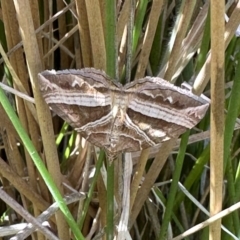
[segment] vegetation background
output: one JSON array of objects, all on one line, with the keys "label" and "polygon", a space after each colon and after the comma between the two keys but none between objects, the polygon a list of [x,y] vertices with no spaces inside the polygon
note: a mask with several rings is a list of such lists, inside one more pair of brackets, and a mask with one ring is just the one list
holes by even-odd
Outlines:
[{"label": "vegetation background", "polygon": [[[114,239],[210,239],[240,239],[240,221],[238,208],[240,196],[239,135],[240,73],[238,26],[240,22],[240,2],[235,0],[210,2],[198,0],[130,0],[120,1],[74,0],[35,1],[25,0],[0,0],[0,47],[1,61],[0,72],[3,85],[0,89],[0,180],[0,213],[1,219],[0,238],[5,240],[9,236],[14,236],[18,239]],[[72,129],[57,116],[52,116],[39,91],[37,79],[38,73],[46,69],[79,69],[85,67],[92,67],[105,70],[112,78],[121,81],[138,79],[147,76],[158,76],[179,86],[184,81],[193,86],[192,91],[198,94],[203,93],[211,99],[211,110],[197,127],[183,135],[181,140],[170,140],[155,148],[121,156],[110,166],[104,152],[86,142]],[[223,220],[212,223],[210,216],[219,212],[222,208],[227,210],[228,216],[216,215]],[[11,88],[4,93],[1,89],[7,85]],[[25,229],[26,224],[31,222],[32,226]],[[49,228],[42,226],[41,222],[48,224]],[[34,102],[28,96],[34,96]],[[52,205],[55,200],[58,204]],[[186,232],[190,228],[192,232]]]}]

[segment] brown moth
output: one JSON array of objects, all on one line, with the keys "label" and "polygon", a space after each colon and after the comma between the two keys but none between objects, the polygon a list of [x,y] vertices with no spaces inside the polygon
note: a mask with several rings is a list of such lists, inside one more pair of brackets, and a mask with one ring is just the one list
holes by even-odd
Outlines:
[{"label": "brown moth", "polygon": [[38,74],[39,79],[40,89],[45,100],[56,114],[62,118],[74,128],[88,141],[93,144],[106,150],[107,153],[111,155],[122,152],[133,152],[154,146],[162,142],[173,138],[177,138],[188,129],[193,128],[204,116],[209,106],[208,102],[187,90],[182,89],[160,78],[154,77],[146,77],[129,83],[124,86],[110,78],[102,71],[91,68],[80,69],[82,70],[46,71]]}]

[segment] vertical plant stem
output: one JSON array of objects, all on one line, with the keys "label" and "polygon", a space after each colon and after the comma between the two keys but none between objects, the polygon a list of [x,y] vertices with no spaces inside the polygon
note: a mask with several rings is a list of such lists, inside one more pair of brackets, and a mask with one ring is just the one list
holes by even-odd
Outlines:
[{"label": "vertical plant stem", "polygon": [[[225,101],[224,92],[224,60],[225,44],[224,39],[225,23],[224,19],[225,9],[225,1],[222,0],[218,1],[211,1],[210,12],[211,10],[211,48],[212,52],[211,67],[211,126],[210,137],[211,141],[210,158],[210,172],[211,170],[210,179],[210,214],[214,215],[219,212],[222,208],[223,163],[224,153],[223,149],[224,137],[224,99]],[[209,229],[209,240],[217,240],[221,239],[221,219],[212,224]]]},{"label": "vertical plant stem", "polygon": [[100,2],[97,0],[86,0],[85,3],[87,12],[89,27],[90,35],[91,45],[93,56],[93,67],[100,69],[105,70],[106,66],[106,55],[104,38],[104,34],[100,6]]},{"label": "vertical plant stem", "polygon": [[[112,162],[111,163],[109,158],[107,158],[107,230],[106,228],[107,236],[107,240],[111,240],[114,239],[114,162]],[[110,160],[112,161],[112,159]]]},{"label": "vertical plant stem", "polygon": [[178,155],[176,161],[176,165],[175,169],[173,173],[173,177],[172,182],[169,193],[168,199],[164,216],[162,226],[160,232],[159,238],[160,240],[164,240],[166,239],[166,235],[169,223],[171,219],[172,211],[174,204],[174,203],[176,196],[178,185],[178,183],[180,176],[184,160],[188,139],[190,132],[190,130],[187,131],[187,132],[182,135],[182,138],[180,146]]},{"label": "vertical plant stem", "polygon": [[134,55],[136,51],[138,43],[141,34],[142,24],[143,26],[143,21],[145,16],[148,3],[148,1],[145,1],[143,0],[139,2],[139,4],[135,19],[135,23],[133,31],[133,47],[132,54]]},{"label": "vertical plant stem", "polygon": [[[228,185],[228,190],[229,204],[233,204],[237,202],[238,202],[239,196],[239,181],[238,174],[234,175],[232,169],[233,168],[232,163],[233,165],[232,160],[229,159],[231,151],[231,147],[233,134],[235,125],[236,119],[237,118],[239,113],[240,101],[239,102],[240,96],[240,59],[238,58],[236,71],[235,76],[233,80],[233,84],[229,103],[228,108],[228,110],[225,122],[224,141],[224,174],[226,170],[226,173]],[[239,221],[238,212],[233,212],[232,216],[233,220],[233,225],[235,229],[234,228],[235,232],[239,238]]]},{"label": "vertical plant stem", "polygon": [[127,51],[126,74],[126,83],[130,82],[131,80],[131,75],[132,51],[133,30],[134,14],[134,6],[135,0],[130,0],[130,11],[128,23],[127,32]]},{"label": "vertical plant stem", "polygon": [[225,122],[227,123],[225,128],[224,137],[224,171],[226,168],[227,162],[230,156],[231,142],[233,135],[235,125],[236,117],[237,119],[239,113],[240,101],[239,102],[240,96],[240,59],[238,59],[238,63],[234,79],[233,78],[233,83],[231,95],[228,107],[228,110]]},{"label": "vertical plant stem", "polygon": [[106,34],[105,38],[106,52],[107,59],[106,60],[106,71],[108,75],[114,79],[118,78],[117,75],[117,66],[116,37],[116,2],[111,0],[107,0],[106,3]]},{"label": "vertical plant stem", "polygon": [[[105,38],[106,46],[106,57],[107,55],[106,64],[106,73],[111,77],[114,79],[118,78],[117,75],[117,66],[116,43],[116,1],[108,0],[106,2],[106,34]],[[114,239],[114,162],[110,163],[109,164],[109,159],[107,159],[108,163],[107,164],[107,230],[106,228],[107,235],[107,239],[110,240]]]},{"label": "vertical plant stem", "polygon": [[82,229],[83,224],[85,220],[87,213],[87,212],[89,209],[90,202],[91,202],[94,191],[96,185],[97,179],[99,175],[101,167],[103,162],[104,156],[104,151],[101,151],[97,162],[96,169],[93,179],[91,183],[90,188],[88,191],[86,200],[85,201],[84,205],[80,218],[78,220],[78,224],[80,229]]}]

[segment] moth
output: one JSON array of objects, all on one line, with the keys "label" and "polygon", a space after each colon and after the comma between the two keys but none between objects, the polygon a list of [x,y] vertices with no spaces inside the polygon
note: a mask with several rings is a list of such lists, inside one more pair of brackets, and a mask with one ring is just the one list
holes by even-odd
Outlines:
[{"label": "moth", "polygon": [[54,112],[67,122],[87,140],[94,145],[104,149],[108,154],[113,155],[122,152],[133,152],[148,148],[173,138],[177,138],[188,129],[193,128],[204,116],[210,104],[201,97],[199,97],[187,90],[182,89],[158,77],[147,77],[133,81],[123,86],[109,77],[102,71],[92,68],[85,68],[80,70],[46,71],[39,73],[39,78],[40,90],[46,102]]}]

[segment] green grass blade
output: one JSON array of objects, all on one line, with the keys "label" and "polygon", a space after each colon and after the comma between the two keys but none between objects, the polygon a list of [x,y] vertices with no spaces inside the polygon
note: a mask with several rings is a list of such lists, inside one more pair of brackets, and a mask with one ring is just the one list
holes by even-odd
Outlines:
[{"label": "green grass blade", "polygon": [[136,18],[135,25],[133,31],[133,46],[132,53],[134,56],[137,47],[139,38],[142,31],[142,28],[143,22],[146,12],[148,1],[142,0],[139,3],[139,7],[137,12],[136,14]]},{"label": "green grass blade", "polygon": [[176,161],[176,165],[175,169],[173,173],[173,178],[172,183],[171,185],[168,199],[162,225],[160,232],[159,237],[160,240],[164,240],[166,239],[166,235],[169,223],[171,219],[172,213],[173,208],[176,195],[178,187],[178,183],[182,169],[185,154],[188,141],[189,133],[190,135],[190,130],[187,131],[187,132],[182,135],[182,137],[178,155]]},{"label": "green grass blade", "polygon": [[[114,79],[118,78],[117,75],[117,69],[116,36],[116,2],[111,0],[107,0],[106,3],[106,48],[107,60],[106,73],[111,77]],[[109,159],[107,159],[107,215],[107,226],[106,230],[107,234],[106,239],[111,240],[114,238],[114,163],[110,164],[109,163]]]},{"label": "green grass blade", "polygon": [[238,58],[238,63],[236,72],[235,77],[233,81],[232,91],[228,107],[228,112],[226,118],[225,130],[224,135],[224,169],[226,169],[227,162],[229,158],[230,154],[231,147],[231,143],[233,135],[235,124],[236,119],[238,116],[240,105],[240,100],[239,102],[240,96],[240,62]]}]

